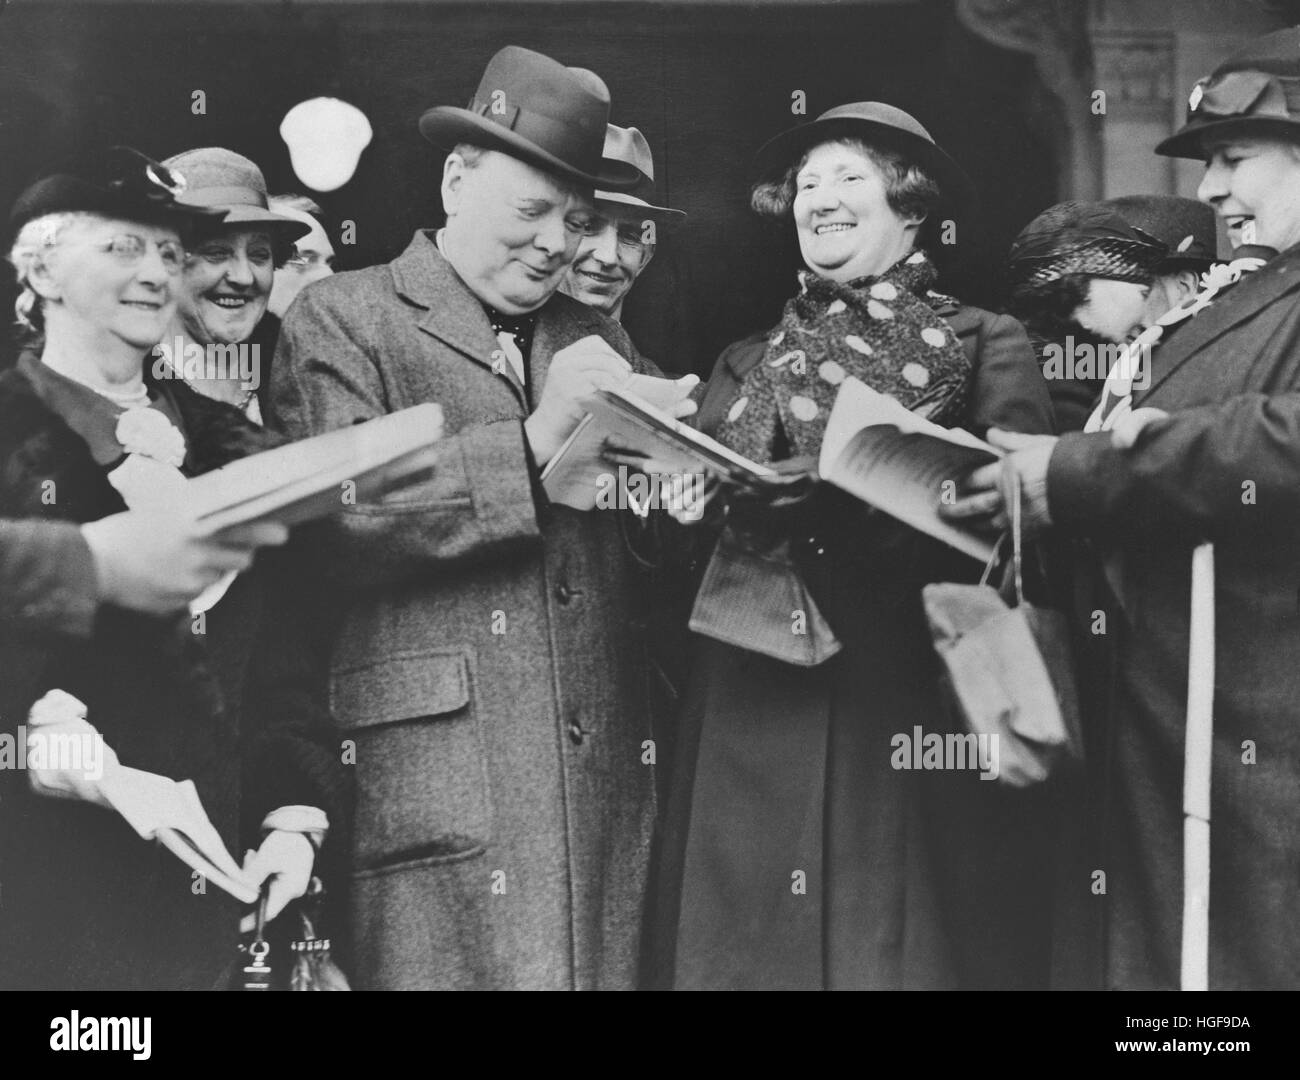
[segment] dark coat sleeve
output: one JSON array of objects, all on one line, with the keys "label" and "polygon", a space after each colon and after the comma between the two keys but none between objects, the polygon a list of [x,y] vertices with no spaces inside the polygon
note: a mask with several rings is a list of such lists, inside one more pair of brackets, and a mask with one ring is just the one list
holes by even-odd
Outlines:
[{"label": "dark coat sleeve", "polygon": [[77,524],[33,521],[0,521],[0,628],[7,631],[89,637],[98,605],[98,585],[92,554]]},{"label": "dark coat sleeve", "polygon": [[351,770],[342,764],[342,750],[328,702],[328,659],[338,611],[322,590],[312,588],[289,550],[266,551],[260,558],[259,573],[265,585],[265,605],[244,694],[243,800],[242,829],[248,843],[254,844],[266,813],[286,805],[314,806],[324,810],[330,821],[330,849],[344,851],[352,801]]},{"label": "dark coat sleeve", "polygon": [[971,307],[963,307],[947,318],[976,368],[968,410],[968,431],[982,438],[990,427],[1027,434],[1053,433],[1052,404],[1031,344],[1023,326],[1014,318]]},{"label": "dark coat sleeve", "polygon": [[1053,452],[1048,473],[1048,496],[1053,522],[1071,532],[1123,536],[1191,534],[1213,539],[1243,532],[1293,536],[1300,525],[1300,392],[1275,395],[1256,393],[1236,396],[1224,402],[1185,410],[1147,426],[1131,450],[1116,450],[1108,432],[1064,435]]}]

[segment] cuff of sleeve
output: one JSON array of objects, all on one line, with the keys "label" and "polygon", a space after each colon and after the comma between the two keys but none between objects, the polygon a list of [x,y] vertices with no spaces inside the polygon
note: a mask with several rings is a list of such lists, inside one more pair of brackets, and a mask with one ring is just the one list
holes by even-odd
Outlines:
[{"label": "cuff of sleeve", "polygon": [[92,549],[85,535],[77,525],[40,526],[42,558],[33,565],[26,592],[33,598],[23,609],[24,616],[57,633],[87,638],[93,631],[102,585]]},{"label": "cuff of sleeve", "polygon": [[[540,531],[534,497],[536,467],[522,424],[512,420],[461,433],[466,472],[477,518],[486,536],[492,540],[537,535]],[[526,467],[520,470],[521,459]]]},{"label": "cuff of sleeve", "polygon": [[1106,526],[1125,488],[1128,471],[1123,454],[1112,446],[1110,432],[1083,433],[1075,432],[1060,436],[1049,461],[1047,489],[1048,507],[1053,525],[1071,533],[1089,533]]},{"label": "cuff of sleeve", "polygon": [[319,852],[329,828],[328,818],[324,811],[316,807],[295,805],[280,807],[268,813],[262,823],[263,831],[276,831],[298,832],[307,836],[315,849]]}]

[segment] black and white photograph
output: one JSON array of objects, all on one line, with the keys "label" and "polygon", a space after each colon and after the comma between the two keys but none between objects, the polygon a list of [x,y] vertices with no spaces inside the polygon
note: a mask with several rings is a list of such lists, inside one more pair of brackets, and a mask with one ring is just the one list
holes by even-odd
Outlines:
[{"label": "black and white photograph", "polygon": [[116,991],[721,990],[1021,991],[1046,1012],[1056,991],[1223,991],[1212,998],[1109,996],[1089,1038],[1110,1057],[1251,1055],[1253,991],[1300,990],[1300,3],[1293,0],[11,0],[0,4],[0,209],[4,216],[0,351],[0,989],[51,992],[34,1049],[147,1059],[166,1018]]}]

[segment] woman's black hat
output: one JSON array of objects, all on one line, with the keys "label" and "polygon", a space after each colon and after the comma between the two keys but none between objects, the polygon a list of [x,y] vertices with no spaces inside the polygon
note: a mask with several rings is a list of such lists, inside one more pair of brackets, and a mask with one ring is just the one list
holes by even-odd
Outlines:
[{"label": "woman's black hat", "polygon": [[1156,146],[1155,152],[1160,155],[1206,160],[1205,143],[1207,138],[1229,138],[1246,135],[1279,138],[1300,142],[1300,27],[1291,27],[1258,38],[1195,84],[1189,97],[1186,123],[1179,131]]},{"label": "woman's black hat", "polygon": [[15,235],[29,221],[48,214],[78,211],[92,212],[128,220],[167,220],[180,227],[202,220],[220,220],[222,210],[189,205],[180,200],[187,186],[183,174],[129,147],[116,146],[91,158],[77,172],[61,172],[39,179],[24,190],[13,205],[9,217],[10,236]]},{"label": "woman's black hat", "polygon": [[814,120],[786,130],[765,143],[756,154],[755,169],[763,179],[777,177],[807,150],[821,143],[846,138],[859,138],[871,144],[896,151],[925,170],[937,183],[945,201],[958,213],[970,212],[974,205],[974,185],[961,167],[937,145],[927,130],[913,117],[902,109],[881,102],[858,102],[838,106],[823,113]]},{"label": "woman's black hat", "polygon": [[1024,228],[1013,243],[1008,257],[1010,285],[1014,288],[1041,284],[1076,274],[1125,281],[1148,282],[1167,253],[1167,247],[1155,238],[1138,232],[1117,211],[1100,204],[1068,201],[1053,206],[1039,214]]}]

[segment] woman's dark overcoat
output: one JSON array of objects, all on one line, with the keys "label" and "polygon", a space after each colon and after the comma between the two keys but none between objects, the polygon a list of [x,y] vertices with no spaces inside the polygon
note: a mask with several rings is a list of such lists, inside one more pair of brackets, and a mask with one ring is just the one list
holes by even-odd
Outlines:
[{"label": "woman's dark overcoat", "polygon": [[[201,801],[236,861],[243,860],[242,842],[256,844],[256,832],[240,835],[241,779],[247,780],[242,810],[253,825],[275,806],[309,804],[334,809],[338,789],[328,737],[328,715],[313,712],[311,689],[285,676],[291,663],[281,623],[258,634],[266,596],[257,570],[241,575],[207,616],[201,634],[188,615],[161,619],[101,604],[89,636],[5,625],[0,631],[0,731],[15,738],[33,702],[52,688],[64,689],[88,705],[88,719],[125,765],[195,782]],[[0,770],[0,986],[23,989],[212,988],[234,961],[240,906],[217,886],[196,880],[188,867],[160,845],[142,840],[119,816],[101,807],[33,794],[24,770]],[[37,392],[43,377],[34,354],[25,354],[17,367],[0,374],[0,517],[86,523],[126,508],[80,434]],[[282,441],[246,420],[237,410],[202,397],[178,382],[160,384],[147,380],[181,418],[189,450],[182,471],[195,475]],[[251,678],[266,692],[245,697]]]},{"label": "woman's dark overcoat", "polygon": [[[687,988],[863,988],[1042,985],[1046,978],[1048,873],[1043,859],[1051,792],[1012,793],[972,772],[912,772],[891,768],[893,735],[956,730],[938,691],[940,671],[924,622],[919,589],[927,581],[977,579],[981,567],[827,486],[798,515],[795,554],[812,595],[845,648],[818,668],[800,668],[701,637],[686,700],[659,863],[654,950],[658,984]],[[991,426],[1034,434],[1052,430],[1048,395],[1026,335],[1014,319],[935,299],[976,365],[967,411],[969,429],[981,435]],[[764,356],[766,334],[733,344],[718,361],[698,416],[701,429],[714,432],[737,395],[744,373]]]}]

